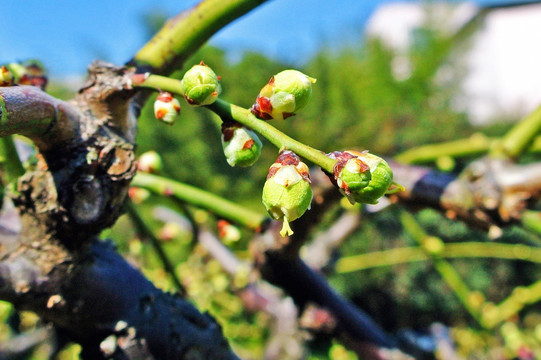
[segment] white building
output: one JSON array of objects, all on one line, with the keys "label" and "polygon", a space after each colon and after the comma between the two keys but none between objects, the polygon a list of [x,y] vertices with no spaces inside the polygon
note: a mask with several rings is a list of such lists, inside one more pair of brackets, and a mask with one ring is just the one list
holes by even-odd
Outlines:
[{"label": "white building", "polygon": [[[472,39],[472,45],[466,56],[468,74],[463,85],[462,107],[466,108],[474,123],[483,123],[494,117],[508,114],[516,117],[527,114],[541,104],[541,3],[493,10],[487,16],[481,29]],[[411,40],[411,31],[424,23],[427,12],[423,4],[415,3],[391,3],[380,6],[368,21],[366,30],[369,35],[380,37],[389,45],[400,51],[406,48]],[[433,16],[437,17],[441,14],[443,28],[451,31],[455,30],[476,14],[479,9],[469,2],[453,6],[446,3],[431,3]],[[398,55],[394,65],[397,77],[407,76],[407,63]]]}]

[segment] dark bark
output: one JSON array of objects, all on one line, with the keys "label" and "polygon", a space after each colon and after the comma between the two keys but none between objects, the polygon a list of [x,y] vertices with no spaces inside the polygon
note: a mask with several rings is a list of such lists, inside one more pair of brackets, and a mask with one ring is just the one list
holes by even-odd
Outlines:
[{"label": "dark bark", "polygon": [[399,198],[404,202],[416,207],[430,206],[445,212],[448,217],[460,219],[468,223],[484,229],[510,224],[519,220],[522,212],[531,203],[539,199],[541,192],[541,162],[522,165],[518,165],[502,159],[486,157],[473,162],[458,175],[439,172],[425,167],[399,164],[394,162],[390,162],[394,172],[396,181],[405,187],[406,191],[398,193]]},{"label": "dark bark", "polygon": [[[130,102],[134,94],[129,79],[132,69],[97,62],[90,69],[89,80],[72,103],[61,103],[65,111],[49,111],[54,117],[48,127],[43,127],[38,135],[52,141],[36,141],[39,150],[33,165],[19,180],[13,199],[20,215],[21,231],[0,237],[0,298],[12,302],[17,309],[30,310],[51,323],[69,340],[79,342],[83,347],[83,357],[89,359],[111,358],[122,359],[236,359],[218,325],[210,316],[200,313],[184,299],[159,290],[119,255],[109,243],[98,241],[95,236],[114,223],[123,211],[130,181],[135,173],[134,141],[135,135],[135,122],[130,110]],[[36,88],[26,92],[35,95],[35,103],[46,109],[58,109],[58,100],[41,94]],[[17,93],[19,88],[1,90],[4,101],[11,99],[4,94]],[[71,125],[67,131],[60,123]],[[6,107],[14,109],[9,102]]]}]

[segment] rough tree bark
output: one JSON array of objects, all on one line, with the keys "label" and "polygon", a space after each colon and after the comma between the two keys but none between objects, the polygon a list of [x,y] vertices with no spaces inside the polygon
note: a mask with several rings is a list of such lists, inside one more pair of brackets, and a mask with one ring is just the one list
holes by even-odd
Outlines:
[{"label": "rough tree bark", "polygon": [[35,162],[18,181],[12,197],[20,215],[21,232],[0,236],[0,299],[12,302],[18,309],[31,310],[54,325],[69,340],[78,342],[83,346],[82,357],[90,359],[236,359],[215,320],[199,312],[187,301],[177,296],[163,293],[118,255],[110,243],[99,241],[96,237],[102,230],[114,223],[123,210],[130,181],[135,173],[135,142],[137,109],[146,101],[145,93],[137,97],[130,80],[135,71],[152,70],[156,73],[168,74],[222,27],[261,4],[262,0],[207,1],[173,18],[130,62],[131,67],[115,66],[99,62],[90,66],[88,81],[71,102],[64,102],[51,97],[35,87],[17,86],[0,88],[0,135],[21,134],[31,139],[38,149]]},{"label": "rough tree bark", "polygon": [[118,254],[110,243],[99,241],[96,237],[101,230],[113,224],[123,210],[129,183],[135,172],[135,120],[131,113],[130,101],[135,93],[129,84],[134,68],[118,67],[98,62],[91,66],[87,83],[72,102],[62,102],[43,93],[35,87],[20,86],[1,88],[0,96],[3,101],[2,119],[14,125],[4,127],[8,133],[20,132],[20,128],[28,129],[27,122],[35,123],[30,132],[22,130],[23,134],[32,139],[39,150],[35,164],[19,179],[13,200],[19,211],[22,229],[18,236],[3,237],[0,258],[0,298],[11,302],[19,309],[34,311],[45,320],[50,321],[70,339],[83,344],[83,358],[141,358],[174,359],[197,358],[236,359],[223,336],[219,326],[210,316],[201,314],[185,300],[157,289]]}]

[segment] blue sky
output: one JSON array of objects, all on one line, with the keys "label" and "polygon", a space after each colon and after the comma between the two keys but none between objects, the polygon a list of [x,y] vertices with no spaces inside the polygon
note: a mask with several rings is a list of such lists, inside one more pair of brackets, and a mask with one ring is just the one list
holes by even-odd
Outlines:
[{"label": "blue sky", "polygon": [[[0,62],[37,58],[43,61],[53,77],[84,73],[87,66],[93,59],[100,58],[119,64],[124,63],[144,44],[145,34],[142,15],[154,9],[171,16],[195,4],[197,0],[134,0],[130,1],[102,0],[85,1],[63,0],[48,1],[42,0],[2,0],[0,28],[1,41],[0,52]],[[330,44],[341,44],[354,39],[362,31],[362,26],[380,0],[272,0],[219,32],[210,42],[215,45],[232,50],[233,56],[243,49],[252,49],[295,63],[301,63],[317,50],[323,42]]]},{"label": "blue sky", "polygon": [[[199,0],[133,0],[129,1],[111,0],[1,0],[0,11],[0,63],[31,58],[42,60],[52,76],[64,76],[84,73],[88,64],[94,59],[98,58],[118,64],[124,63],[143,45],[146,35],[142,20],[143,14],[155,10],[171,16],[196,4]],[[393,1],[388,0],[270,0],[267,3],[222,30],[211,40],[212,44],[229,50],[233,58],[244,49],[252,49],[296,65],[301,64],[324,44],[335,46],[340,46],[347,42],[358,41],[363,25],[378,4]],[[478,3],[514,1],[510,0],[474,0]]]}]

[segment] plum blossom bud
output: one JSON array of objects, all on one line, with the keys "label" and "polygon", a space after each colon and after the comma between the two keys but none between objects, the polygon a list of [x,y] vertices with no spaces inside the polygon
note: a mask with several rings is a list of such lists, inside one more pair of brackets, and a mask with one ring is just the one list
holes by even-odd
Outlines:
[{"label": "plum blossom bud", "polygon": [[384,195],[392,184],[393,174],[391,169],[385,160],[366,151],[362,152],[350,150],[346,151],[336,151],[327,155],[331,158],[337,160],[333,168],[334,181],[341,191],[353,205],[356,202],[361,203],[376,204],[380,198]]},{"label": "plum blossom bud", "polygon": [[13,75],[15,79],[15,83],[22,85],[30,85],[39,87],[43,90],[46,86],[48,82],[45,69],[41,63],[37,60],[27,60],[23,64],[17,63],[10,63],[6,65],[6,66]]},{"label": "plum blossom bud", "polygon": [[169,242],[175,239],[181,235],[182,233],[182,229],[180,225],[174,222],[166,222],[162,228],[158,231],[157,235],[158,239],[159,239],[164,242]]},{"label": "plum blossom bud", "polygon": [[230,166],[235,166],[246,167],[250,166],[257,161],[261,153],[262,143],[256,134],[251,130],[236,122],[224,122],[221,129],[222,133],[222,138],[221,136],[223,150],[227,161]]},{"label": "plum blossom bud", "polygon": [[2,65],[0,68],[0,86],[4,87],[5,86],[9,86],[13,85],[14,81],[14,79],[13,75],[6,66]]},{"label": "plum blossom bud", "polygon": [[159,173],[163,168],[163,163],[160,155],[156,151],[151,150],[142,154],[138,159],[137,168],[139,171],[147,173]]},{"label": "plum blossom bud", "polygon": [[179,101],[173,97],[171,93],[167,92],[161,92],[157,97],[154,103],[154,114],[157,119],[171,126],[174,123],[177,116],[180,115],[181,109]]},{"label": "plum blossom bud", "polygon": [[203,62],[198,65],[195,65],[185,73],[181,83],[181,88],[185,98],[190,105],[199,106],[212,104],[217,98],[221,92],[221,87],[218,76],[214,72],[212,69]]},{"label": "plum blossom bud", "polygon": [[285,236],[294,234],[288,223],[298,218],[304,214],[306,210],[310,209],[312,195],[311,182],[307,165],[301,161],[297,155],[290,151],[284,150],[280,154],[275,162],[270,168],[263,190],[262,201],[268,212],[273,218],[283,221],[283,225],[280,235]]},{"label": "plum blossom bud", "polygon": [[143,188],[134,187],[130,187],[128,193],[129,196],[132,201],[136,204],[140,204],[147,200],[150,196],[151,195],[149,191]]},{"label": "plum blossom bud", "polygon": [[219,238],[220,237],[226,244],[230,244],[239,241],[241,238],[241,233],[239,229],[235,226],[225,220],[219,220],[217,224]]},{"label": "plum blossom bud", "polygon": [[251,110],[256,117],[266,120],[275,119],[283,119],[295,115],[295,113],[305,107],[310,99],[312,94],[312,83],[316,83],[316,79],[310,77],[297,70],[285,70],[272,77],[266,85],[261,90]]}]

